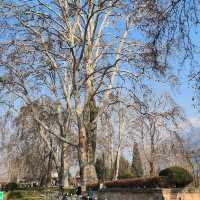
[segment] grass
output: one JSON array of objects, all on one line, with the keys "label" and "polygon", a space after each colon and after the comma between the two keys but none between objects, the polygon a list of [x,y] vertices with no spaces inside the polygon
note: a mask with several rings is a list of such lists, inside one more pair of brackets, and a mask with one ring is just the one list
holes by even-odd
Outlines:
[{"label": "grass", "polygon": [[28,191],[17,190],[15,191],[11,191],[5,194],[5,198],[3,199],[8,200],[43,200],[45,199],[43,195],[42,197],[42,193],[38,191],[32,191],[28,190]]},{"label": "grass", "polygon": [[[51,192],[58,191],[58,188],[47,188],[49,189],[33,190],[34,189],[18,190],[10,191],[6,193],[5,194],[4,200],[45,200],[44,194],[47,192]],[[64,189],[64,193],[73,194],[75,193],[75,190],[73,189]]]}]

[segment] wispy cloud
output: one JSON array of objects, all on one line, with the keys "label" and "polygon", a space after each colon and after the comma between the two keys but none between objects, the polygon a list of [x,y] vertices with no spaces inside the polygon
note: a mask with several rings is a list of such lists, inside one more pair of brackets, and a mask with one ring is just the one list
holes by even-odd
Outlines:
[{"label": "wispy cloud", "polygon": [[192,117],[188,119],[186,120],[188,121],[185,121],[179,126],[183,129],[181,130],[187,131],[193,128],[196,129],[200,128],[200,117],[196,116],[195,116],[193,117]]}]

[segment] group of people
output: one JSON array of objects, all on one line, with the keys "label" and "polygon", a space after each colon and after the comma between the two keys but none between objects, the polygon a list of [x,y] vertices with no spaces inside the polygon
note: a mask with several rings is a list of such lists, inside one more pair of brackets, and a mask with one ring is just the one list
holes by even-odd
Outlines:
[{"label": "group of people", "polygon": [[[80,200],[82,199],[82,191],[81,186],[77,186],[76,190],[76,194]],[[89,190],[87,194],[87,200],[93,200],[94,199],[93,196],[93,191],[91,190]]]}]

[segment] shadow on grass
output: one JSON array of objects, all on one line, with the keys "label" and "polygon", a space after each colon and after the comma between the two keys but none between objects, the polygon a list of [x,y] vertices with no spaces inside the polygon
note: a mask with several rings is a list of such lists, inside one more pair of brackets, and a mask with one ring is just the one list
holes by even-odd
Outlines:
[{"label": "shadow on grass", "polygon": [[18,198],[22,198],[22,195],[20,191],[11,191],[9,192],[7,198],[8,196],[8,199]]}]

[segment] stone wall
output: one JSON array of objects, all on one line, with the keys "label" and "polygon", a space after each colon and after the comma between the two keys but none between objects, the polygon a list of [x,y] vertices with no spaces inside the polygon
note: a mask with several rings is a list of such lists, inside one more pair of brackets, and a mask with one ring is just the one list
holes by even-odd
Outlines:
[{"label": "stone wall", "polygon": [[102,189],[98,194],[98,200],[200,200],[200,192],[196,191],[187,191],[180,189]]}]

